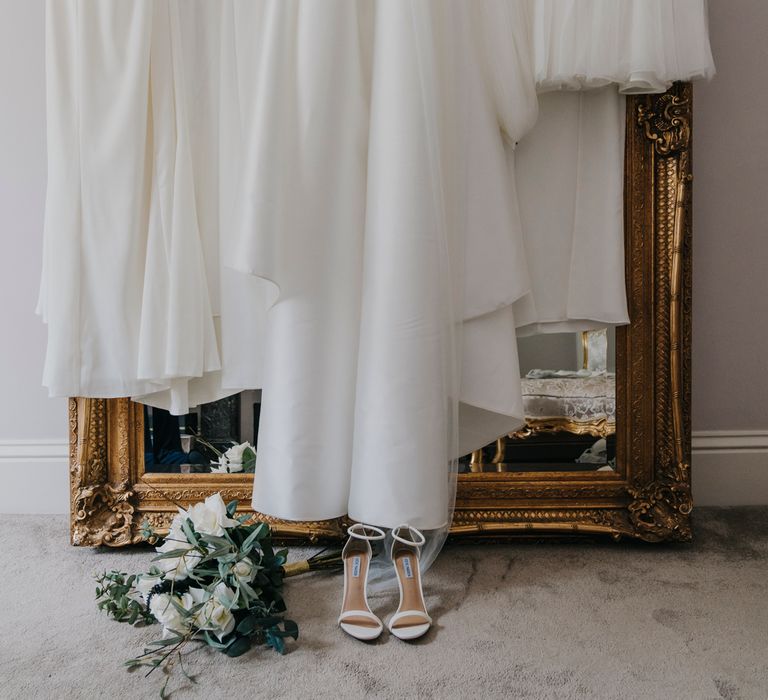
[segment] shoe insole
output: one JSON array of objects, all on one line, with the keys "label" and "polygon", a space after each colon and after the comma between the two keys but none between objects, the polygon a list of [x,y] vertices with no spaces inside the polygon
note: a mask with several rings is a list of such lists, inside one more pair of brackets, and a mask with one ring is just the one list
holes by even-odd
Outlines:
[{"label": "shoe insole", "polygon": [[[365,592],[365,583],[367,578],[369,565],[369,556],[367,552],[359,552],[351,555],[344,561],[344,574],[346,582],[346,593],[342,605],[342,612],[353,610],[369,610]],[[348,616],[342,622],[361,626],[375,628],[379,623],[366,617],[360,616]]]},{"label": "shoe insole", "polygon": [[[422,595],[419,563],[417,558],[412,552],[402,551],[395,555],[395,567],[402,589],[402,599],[399,610],[414,610],[426,612]],[[399,628],[425,624],[427,620],[420,616],[405,616],[397,621],[392,627]]]}]

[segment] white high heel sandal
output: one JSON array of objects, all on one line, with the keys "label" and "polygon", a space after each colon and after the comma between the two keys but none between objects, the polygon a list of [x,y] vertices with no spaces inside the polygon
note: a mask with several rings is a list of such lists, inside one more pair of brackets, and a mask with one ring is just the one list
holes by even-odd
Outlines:
[{"label": "white high heel sandal", "polygon": [[430,628],[432,621],[426,610],[423,594],[419,561],[421,549],[426,540],[423,534],[417,529],[406,524],[399,526],[392,531],[393,542],[391,552],[391,558],[396,570],[400,593],[400,601],[397,611],[388,621],[388,629],[395,636],[403,640],[412,640],[423,636]]},{"label": "white high heel sandal", "polygon": [[370,610],[367,599],[367,579],[372,554],[371,541],[384,540],[385,532],[379,528],[359,523],[355,523],[347,529],[349,538],[342,551],[342,558],[344,565],[344,590],[341,614],[338,619],[338,623],[342,630],[354,638],[364,641],[370,641],[379,637],[383,629],[382,621]]}]

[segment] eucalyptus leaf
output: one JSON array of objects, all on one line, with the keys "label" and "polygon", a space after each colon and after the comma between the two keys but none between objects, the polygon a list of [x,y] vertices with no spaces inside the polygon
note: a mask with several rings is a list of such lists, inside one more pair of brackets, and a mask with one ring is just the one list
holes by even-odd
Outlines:
[{"label": "eucalyptus leaf", "polygon": [[240,548],[246,553],[253,547],[254,543],[266,536],[269,532],[268,526],[264,523],[260,523],[246,539]]},{"label": "eucalyptus leaf", "polygon": [[298,639],[299,632],[297,623],[292,620],[284,620],[283,625],[285,632],[295,640]]},{"label": "eucalyptus leaf", "polygon": [[249,635],[253,633],[257,628],[259,626],[257,621],[254,616],[248,616],[241,621],[237,626],[237,632],[244,635]]},{"label": "eucalyptus leaf", "polygon": [[258,599],[261,593],[261,589],[256,589],[252,588],[249,584],[241,580],[239,583],[240,588],[244,591],[249,598],[254,599]]},{"label": "eucalyptus leaf", "polygon": [[190,617],[190,612],[180,604],[180,602],[174,597],[170,597],[170,601],[174,608],[185,618]]},{"label": "eucalyptus leaf", "polygon": [[234,641],[227,646],[225,653],[231,657],[236,657],[242,655],[250,649],[252,643],[250,637],[246,636],[237,636]]},{"label": "eucalyptus leaf", "polygon": [[172,646],[182,641],[183,637],[181,635],[177,635],[166,639],[153,640],[148,643],[150,646],[165,647]]},{"label": "eucalyptus leaf", "polygon": [[256,622],[262,627],[267,628],[274,627],[279,624],[283,620],[279,617],[275,616],[268,616],[270,617],[257,618]]},{"label": "eucalyptus leaf", "polygon": [[197,547],[199,546],[199,542],[198,538],[194,532],[191,522],[188,518],[182,518],[181,523],[182,529],[187,538],[189,542]]},{"label": "eucalyptus leaf", "polygon": [[154,557],[153,557],[152,561],[157,561],[165,559],[178,558],[191,552],[191,549],[187,547],[188,548],[180,548],[172,550],[167,552],[161,553]]},{"label": "eucalyptus leaf", "polygon": [[204,631],[203,636],[205,640],[206,644],[212,647],[223,651],[226,649],[227,645],[221,643],[214,639],[213,635],[211,635],[208,631]]},{"label": "eucalyptus leaf", "polygon": [[206,543],[218,548],[227,548],[231,547],[230,541],[225,538],[215,535],[208,534],[200,536],[202,540]]}]

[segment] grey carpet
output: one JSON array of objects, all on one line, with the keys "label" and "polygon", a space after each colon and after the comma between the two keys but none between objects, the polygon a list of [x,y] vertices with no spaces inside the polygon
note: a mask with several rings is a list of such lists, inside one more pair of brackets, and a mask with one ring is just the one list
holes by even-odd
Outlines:
[{"label": "grey carpet", "polygon": [[[171,681],[172,697],[228,698],[235,696],[258,698],[674,698],[768,698],[768,508],[702,508],[695,511],[695,541],[692,545],[644,546],[634,543],[463,545],[448,546],[425,579],[428,604],[437,624],[424,640],[410,645],[386,636],[370,646],[345,637],[334,625],[340,599],[341,578],[319,573],[289,580],[287,587],[288,610],[300,626],[300,639],[283,658],[268,650],[253,651],[235,660],[203,649],[188,656],[189,670],[200,677],[196,687],[178,676]],[[121,661],[139,652],[151,632],[116,623],[97,612],[93,602],[92,572],[113,568],[136,571],[146,566],[151,552],[71,548],[67,542],[68,523],[64,517],[0,516],[0,698],[155,698],[164,678],[125,672]],[[384,616],[395,609],[396,592],[376,594],[371,607]]]}]

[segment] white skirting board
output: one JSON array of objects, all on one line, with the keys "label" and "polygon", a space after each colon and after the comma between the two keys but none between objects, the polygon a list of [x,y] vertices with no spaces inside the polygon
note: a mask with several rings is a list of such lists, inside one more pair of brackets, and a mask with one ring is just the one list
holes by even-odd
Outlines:
[{"label": "white skirting board", "polygon": [[[768,505],[768,430],[747,431],[698,431],[693,434],[692,480],[694,505]],[[56,514],[68,512],[68,445],[65,441],[45,440],[0,440],[0,513]]]},{"label": "white skirting board", "polygon": [[768,430],[736,430],[732,431],[694,431],[692,443],[692,486],[694,507],[709,505],[768,505]]},{"label": "white skirting board", "polygon": [[68,442],[61,440],[10,440],[0,439],[0,513],[49,514],[64,514],[69,512],[69,503]]}]

